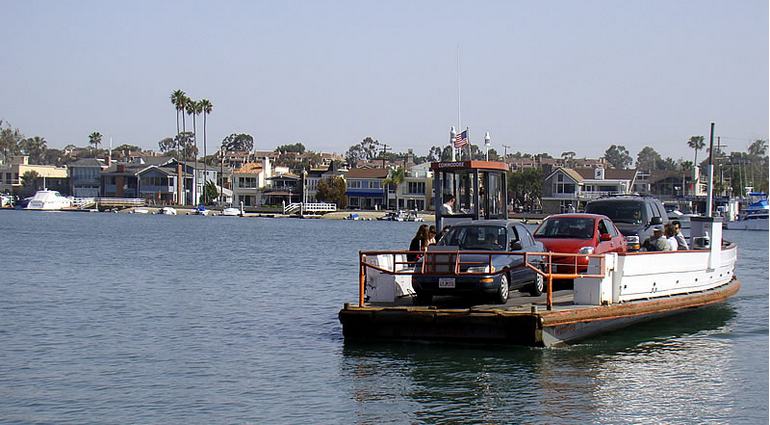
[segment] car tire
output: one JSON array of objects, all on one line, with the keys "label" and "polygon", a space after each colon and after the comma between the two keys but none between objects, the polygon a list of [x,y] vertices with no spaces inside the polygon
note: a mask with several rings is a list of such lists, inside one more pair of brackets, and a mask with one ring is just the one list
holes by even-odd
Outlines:
[{"label": "car tire", "polygon": [[432,300],[432,294],[427,293],[423,292],[418,292],[416,293],[415,304],[418,305],[427,305],[431,304]]},{"label": "car tire", "polygon": [[509,281],[507,273],[501,273],[500,285],[496,294],[495,299],[497,303],[501,304],[505,304],[508,300],[510,294]]},{"label": "car tire", "polygon": [[[533,282],[530,287],[530,295],[536,297],[542,295],[544,291],[545,287],[545,283],[543,275],[536,273]],[[542,269],[542,265],[540,268]]]}]

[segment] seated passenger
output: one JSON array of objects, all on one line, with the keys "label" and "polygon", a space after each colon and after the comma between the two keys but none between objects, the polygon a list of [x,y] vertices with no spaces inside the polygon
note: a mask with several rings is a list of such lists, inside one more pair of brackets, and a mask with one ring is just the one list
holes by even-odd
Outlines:
[{"label": "seated passenger", "polygon": [[653,235],[651,237],[644,241],[643,246],[647,251],[664,251],[668,250],[668,244],[667,240],[664,236],[662,226],[656,226],[653,231]]}]

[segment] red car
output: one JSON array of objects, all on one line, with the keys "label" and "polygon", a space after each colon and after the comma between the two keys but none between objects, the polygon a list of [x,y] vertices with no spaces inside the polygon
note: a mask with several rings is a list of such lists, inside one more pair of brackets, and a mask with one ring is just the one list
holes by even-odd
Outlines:
[{"label": "red car", "polygon": [[[622,234],[607,216],[595,214],[560,214],[547,217],[538,227],[533,234],[536,240],[543,243],[547,251],[562,253],[597,254],[612,252],[626,252],[626,241]],[[581,273],[587,271],[588,257],[577,257],[577,271],[575,267],[575,257],[558,257],[554,256],[552,261],[557,273]]]}]

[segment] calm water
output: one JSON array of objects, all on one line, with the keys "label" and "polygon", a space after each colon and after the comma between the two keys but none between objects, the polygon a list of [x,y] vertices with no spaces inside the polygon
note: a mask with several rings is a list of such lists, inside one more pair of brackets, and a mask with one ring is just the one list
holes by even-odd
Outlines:
[{"label": "calm water", "polygon": [[743,290],[727,304],[648,323],[563,348],[543,349],[416,344],[344,345],[337,314],[343,302],[357,299],[357,250],[406,248],[417,224],[407,223],[147,216],[139,215],[0,212],[0,423],[449,423],[767,423],[768,411],[768,233],[727,231],[726,237],[740,242],[738,273]]}]

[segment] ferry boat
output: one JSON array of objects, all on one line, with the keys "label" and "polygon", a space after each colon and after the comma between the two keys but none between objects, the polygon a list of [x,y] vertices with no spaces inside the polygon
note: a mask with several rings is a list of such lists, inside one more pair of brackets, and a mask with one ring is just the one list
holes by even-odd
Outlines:
[{"label": "ferry boat", "polygon": [[[690,224],[689,251],[588,254],[508,251],[471,252],[445,246],[433,248],[423,252],[395,251],[359,251],[358,303],[345,303],[339,314],[345,341],[407,340],[500,343],[547,347],[567,343],[642,321],[683,312],[695,308],[722,302],[738,292],[740,284],[735,275],[737,244],[722,240],[721,218],[692,216]],[[506,164],[488,161],[433,162],[436,221],[437,228],[469,220],[478,220],[480,224],[494,220],[507,220]],[[518,263],[543,277],[546,284],[544,294],[539,296],[508,296],[505,302],[465,298],[433,296],[429,305],[414,305],[418,297],[411,280],[416,276],[433,276],[450,288],[465,282],[509,282],[500,276],[519,272],[505,268],[495,269],[497,256],[524,257]],[[570,258],[576,265],[582,256],[588,259],[588,269],[568,268],[572,273],[563,273],[555,262]],[[455,199],[454,214],[442,206],[443,199],[450,199],[449,194]],[[556,288],[553,281],[574,280],[572,288]],[[422,256],[418,261],[409,261],[409,254]]]},{"label": "ferry boat", "polygon": [[38,190],[24,209],[29,210],[59,211],[63,209],[71,207],[72,203],[71,199],[63,196],[58,191],[46,190]]},{"label": "ferry boat", "polygon": [[748,194],[750,200],[750,204],[742,213],[736,221],[727,222],[726,227],[731,230],[753,230],[768,231],[768,226],[769,218],[768,214],[770,210],[768,203],[767,194],[760,192],[752,192]]}]

